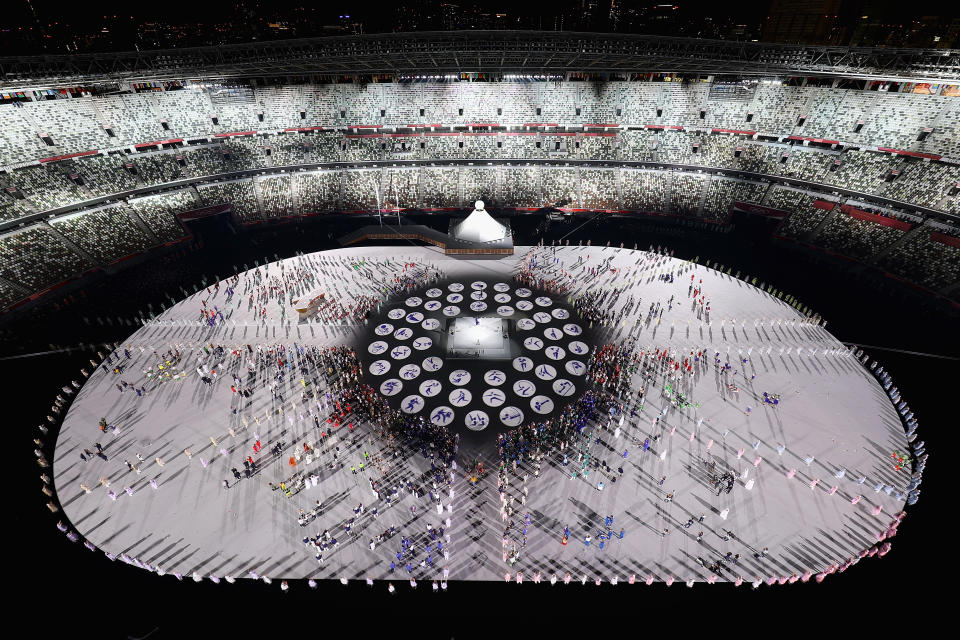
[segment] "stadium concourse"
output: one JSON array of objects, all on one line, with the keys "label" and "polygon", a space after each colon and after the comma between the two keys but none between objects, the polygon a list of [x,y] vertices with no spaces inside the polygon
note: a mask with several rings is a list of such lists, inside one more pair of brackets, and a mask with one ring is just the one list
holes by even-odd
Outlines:
[{"label": "stadium concourse", "polygon": [[[60,529],[94,550],[173,579],[261,580],[368,580],[392,591],[395,583],[430,581],[434,591],[456,581],[702,582],[777,583],[816,580],[887,552],[906,505],[915,503],[926,458],[913,415],[886,373],[837,341],[821,323],[752,281],[657,251],[593,246],[517,247],[515,256],[495,261],[454,259],[433,248],[404,246],[342,249],[302,255],[239,273],[178,302],[92,363],[63,421],[53,456],[53,479],[63,512]],[[472,321],[500,330],[508,354],[462,356],[442,340],[445,322]],[[315,299],[323,292],[316,314],[301,320],[294,310],[301,298]]]}]

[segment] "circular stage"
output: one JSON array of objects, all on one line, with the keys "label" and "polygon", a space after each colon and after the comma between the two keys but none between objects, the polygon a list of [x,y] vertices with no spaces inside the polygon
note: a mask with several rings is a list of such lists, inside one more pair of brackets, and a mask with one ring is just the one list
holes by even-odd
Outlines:
[{"label": "circular stage", "polygon": [[392,408],[408,414],[424,414],[434,424],[446,427],[465,436],[484,431],[484,438],[471,438],[471,442],[495,442],[495,434],[517,427],[529,419],[549,418],[582,394],[595,331],[563,297],[556,299],[544,291],[522,286],[512,280],[498,281],[488,276],[468,283],[432,275],[428,285],[411,287],[392,304],[383,305],[369,320],[368,335],[357,350],[365,370]]},{"label": "circular stage", "polygon": [[[302,256],[250,270],[184,299],[129,337],[88,379],[67,413],[55,447],[54,480],[66,516],[79,533],[111,557],[184,578],[293,578],[501,580],[519,575],[612,581],[735,581],[806,579],[872,553],[903,507],[911,471],[896,468],[891,453],[909,448],[900,417],[876,379],[830,333],[782,300],[742,280],[702,266],[650,252],[598,247],[518,247],[515,256],[499,260],[458,260],[430,247],[347,248]],[[415,446],[397,434],[397,425],[419,432]],[[456,443],[455,467],[444,461],[445,443]],[[562,450],[539,437],[554,432]]]}]

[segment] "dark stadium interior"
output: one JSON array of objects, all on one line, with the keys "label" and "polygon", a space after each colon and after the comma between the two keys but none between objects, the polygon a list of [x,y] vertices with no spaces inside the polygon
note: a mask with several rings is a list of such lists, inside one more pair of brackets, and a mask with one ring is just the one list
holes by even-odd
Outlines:
[{"label": "dark stadium interior", "polygon": [[[901,628],[902,617],[946,587],[943,552],[947,451],[953,447],[960,318],[960,12],[955,5],[864,0],[748,0],[733,7],[705,2],[447,2],[287,5],[256,2],[165,3],[141,7],[113,1],[67,6],[52,0],[16,0],[0,15],[0,352],[16,482],[7,519],[15,616],[42,638],[60,630],[85,637],[218,637],[255,631],[293,633],[359,629],[374,611],[401,636],[446,637],[537,633],[540,628],[639,635],[662,625],[666,632],[779,633],[795,620],[806,629]],[[465,582],[448,593],[372,590],[360,580],[283,593],[251,579],[228,585],[164,578],[88,551],[58,532],[31,451],[52,398],[96,354],[199,289],[267,262],[343,247],[340,239],[361,227],[424,225],[444,234],[480,198],[496,218],[509,218],[514,245],[583,245],[654,249],[789,294],[843,344],[870,354],[888,370],[926,427],[922,435],[935,453],[922,508],[913,508],[891,554],[827,582],[741,592],[727,584],[695,589],[657,584],[636,596],[611,584],[540,588]],[[702,627],[683,619],[693,609],[703,614]],[[53,460],[54,426],[43,446]],[[385,248],[415,240],[367,242]]]}]

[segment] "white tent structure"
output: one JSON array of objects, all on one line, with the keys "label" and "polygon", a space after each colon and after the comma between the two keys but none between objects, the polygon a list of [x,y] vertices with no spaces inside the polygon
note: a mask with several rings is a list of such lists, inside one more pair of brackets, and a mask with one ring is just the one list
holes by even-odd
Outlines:
[{"label": "white tent structure", "polygon": [[455,239],[463,241],[487,243],[503,240],[509,233],[508,228],[494,220],[485,209],[483,200],[477,200],[475,204],[475,210],[462,222],[454,227],[452,234]]}]

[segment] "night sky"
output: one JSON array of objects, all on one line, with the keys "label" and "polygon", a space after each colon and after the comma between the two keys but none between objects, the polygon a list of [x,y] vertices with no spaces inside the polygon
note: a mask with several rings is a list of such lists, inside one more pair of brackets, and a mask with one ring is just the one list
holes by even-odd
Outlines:
[{"label": "night sky", "polygon": [[[334,21],[340,14],[347,13],[362,19],[393,12],[399,4],[358,0],[336,3],[308,3],[234,2],[227,0],[208,0],[199,3],[177,0],[155,3],[133,3],[116,0],[94,0],[82,3],[65,3],[60,0],[13,0],[5,5],[0,20],[8,24],[22,24],[32,21],[31,6],[41,22],[68,21],[79,23],[102,20],[104,15],[133,16],[138,19],[161,19],[173,22],[222,21],[236,17],[238,5],[249,7],[253,12],[268,16],[300,6],[314,9],[318,14],[330,16]],[[474,6],[512,15],[547,17],[569,12],[580,5],[579,0],[535,0],[519,3],[502,0],[468,0],[456,3],[462,6]],[[744,0],[734,3],[720,3],[703,0],[676,0],[682,10],[699,11],[715,16],[753,18],[763,15],[770,6],[772,0]],[[865,0],[872,6],[882,6],[893,9],[904,16],[947,15],[960,15],[960,3],[940,2],[936,0],[917,0],[907,3],[896,0]],[[623,7],[656,5],[656,1],[628,1],[622,3]],[[417,4],[415,0],[403,4]]]}]

